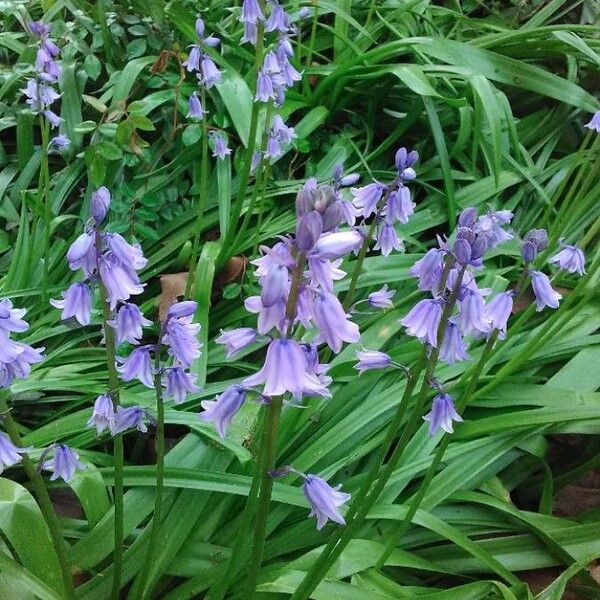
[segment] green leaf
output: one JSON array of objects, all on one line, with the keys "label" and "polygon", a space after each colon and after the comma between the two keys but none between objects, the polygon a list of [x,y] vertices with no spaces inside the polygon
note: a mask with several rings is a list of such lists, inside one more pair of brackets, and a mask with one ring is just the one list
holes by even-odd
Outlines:
[{"label": "green leaf", "polygon": [[198,124],[191,124],[186,126],[183,132],[182,137],[182,141],[185,146],[190,146],[198,142],[202,135],[202,127]]},{"label": "green leaf", "polygon": [[39,578],[58,595],[64,594],[64,590],[59,563],[44,519],[37,503],[28,491],[18,483],[0,477],[0,530],[5,538],[9,541],[23,567]]},{"label": "green leaf", "polygon": [[96,81],[100,75],[102,68],[102,64],[98,57],[93,54],[88,54],[85,58],[83,63],[84,69],[86,73],[92,80]]}]

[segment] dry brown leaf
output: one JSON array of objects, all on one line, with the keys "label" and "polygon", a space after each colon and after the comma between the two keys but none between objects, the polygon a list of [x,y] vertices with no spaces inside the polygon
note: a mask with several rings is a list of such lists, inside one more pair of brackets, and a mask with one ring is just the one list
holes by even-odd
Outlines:
[{"label": "dry brown leaf", "polygon": [[167,312],[171,305],[177,302],[179,296],[183,296],[185,292],[188,276],[187,272],[163,275],[160,277],[161,291],[159,306],[159,318],[161,322],[166,318]]}]

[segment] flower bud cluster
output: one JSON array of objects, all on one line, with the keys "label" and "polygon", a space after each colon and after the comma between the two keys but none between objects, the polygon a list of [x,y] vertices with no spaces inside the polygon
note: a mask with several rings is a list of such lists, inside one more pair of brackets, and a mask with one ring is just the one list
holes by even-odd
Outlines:
[{"label": "flower bud cluster", "polygon": [[[61,68],[57,61],[61,50],[50,37],[50,25],[40,21],[29,22],[29,29],[37,41],[37,49],[35,65],[35,76],[27,80],[26,87],[21,90],[27,98],[26,102],[32,111],[43,116],[48,122],[52,128],[58,127],[62,120],[50,107],[62,96],[54,88],[61,74]],[[49,143],[58,149],[66,148],[71,143],[65,135],[58,135]]]}]

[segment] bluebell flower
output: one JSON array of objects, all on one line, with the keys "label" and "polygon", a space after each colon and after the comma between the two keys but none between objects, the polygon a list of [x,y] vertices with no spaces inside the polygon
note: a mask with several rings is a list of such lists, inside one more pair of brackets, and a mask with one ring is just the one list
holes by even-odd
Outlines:
[{"label": "bluebell flower", "polygon": [[201,405],[204,410],[199,416],[200,420],[206,422],[213,422],[220,437],[224,439],[227,431],[235,414],[239,411],[246,399],[246,392],[244,388],[237,385],[233,385],[228,388],[213,401],[202,401]]},{"label": "bluebell flower", "polygon": [[418,161],[419,157],[418,152],[414,151],[408,151],[403,146],[395,153],[395,166],[400,179],[407,181],[415,179],[416,174],[412,166]]},{"label": "bluebell flower", "polygon": [[532,280],[532,286],[534,293],[538,312],[542,310],[547,306],[554,309],[559,308],[559,302],[562,297],[562,295],[554,290],[547,275],[540,271],[531,271],[530,273]]},{"label": "bluebell flower", "polygon": [[165,369],[163,385],[166,389],[165,393],[166,397],[172,397],[176,404],[181,404],[185,399],[188,393],[195,393],[201,389],[195,383],[196,377],[185,371],[183,368],[175,366]]},{"label": "bluebell flower", "polygon": [[208,134],[213,147],[213,157],[220,158],[218,159],[224,160],[226,156],[231,154],[231,149],[227,146],[227,141],[222,133],[213,131]]},{"label": "bluebell flower", "polygon": [[49,35],[50,31],[50,25],[40,20],[38,21],[30,21],[28,24],[30,31],[38,38],[42,39]]},{"label": "bluebell flower", "polygon": [[277,328],[282,333],[285,329],[285,317],[286,303],[283,298],[276,302],[272,305],[267,307],[263,306],[260,296],[251,296],[246,299],[244,303],[246,310],[252,313],[258,313],[257,329],[260,334],[268,334],[273,328]]},{"label": "bluebell flower", "polygon": [[306,213],[299,218],[297,222],[295,240],[296,246],[303,252],[308,252],[314,247],[320,236],[323,230],[323,217],[318,211],[314,210]]},{"label": "bluebell flower", "polygon": [[488,302],[485,307],[485,319],[489,322],[492,329],[498,329],[500,339],[504,339],[506,335],[507,323],[512,311],[513,305],[513,298],[514,294],[512,291],[497,293],[493,299]]},{"label": "bluebell flower", "polygon": [[190,46],[190,51],[187,60],[181,64],[186,68],[188,72],[196,72],[200,71],[200,62],[202,55],[201,50],[198,45],[194,45]]},{"label": "bluebell flower", "polygon": [[139,270],[144,268],[148,262],[138,244],[129,244],[119,233],[107,233],[102,236],[108,247],[121,264],[135,271]]},{"label": "bluebell flower", "polygon": [[463,361],[468,360],[471,358],[468,353],[467,345],[462,335],[459,327],[453,322],[449,320],[444,336],[444,338],[440,347],[440,359],[451,365],[458,361]]},{"label": "bluebell flower", "polygon": [[227,331],[222,330],[219,336],[215,340],[216,343],[226,345],[226,358],[232,358],[243,349],[256,341],[258,333],[255,329],[247,327],[243,327]]},{"label": "bluebell flower", "polygon": [[169,347],[169,354],[173,356],[177,362],[187,368],[191,366],[192,362],[200,356],[201,352],[201,345],[197,338],[200,328],[200,324],[196,323],[192,323],[192,316],[173,319],[169,319],[165,327],[165,331],[162,342]]},{"label": "bluebell flower", "polygon": [[390,221],[398,220],[400,222],[404,224],[408,223],[409,219],[414,213],[414,209],[415,205],[411,198],[410,190],[406,187],[401,185],[398,189],[390,193],[387,201],[386,210],[386,214]]},{"label": "bluebell flower", "polygon": [[7,333],[16,332],[21,333],[27,330],[29,326],[27,322],[22,318],[27,314],[27,309],[22,309],[14,308],[12,301],[7,298],[2,298],[0,301],[0,331],[3,331]]},{"label": "bluebell flower", "polygon": [[575,245],[569,245],[563,244],[562,248],[559,252],[549,259],[549,262],[558,266],[562,269],[566,270],[571,273],[576,273],[580,275],[585,274],[585,257],[583,251]]},{"label": "bluebell flower", "polygon": [[333,488],[323,479],[315,475],[309,474],[304,477],[303,492],[311,507],[311,511],[309,517],[316,516],[317,520],[317,530],[321,530],[326,524],[329,519],[341,525],[345,525],[345,520],[338,508],[349,501],[351,497],[349,493],[340,492],[341,485],[337,486]]},{"label": "bluebell flower", "polygon": [[81,269],[88,275],[91,275],[95,269],[96,263],[96,258],[95,237],[93,231],[86,231],[76,238],[67,251],[67,260],[69,264],[69,268],[74,271]]},{"label": "bluebell flower", "polygon": [[187,117],[189,118],[202,119],[206,113],[205,112],[202,106],[200,98],[198,96],[197,92],[195,92],[188,98],[188,110]]},{"label": "bluebell flower", "polygon": [[323,339],[332,350],[336,353],[340,352],[343,342],[353,343],[359,341],[360,337],[360,333],[358,325],[349,320],[348,316],[338,298],[332,293],[324,291],[315,295],[312,311],[314,319],[319,329],[319,339]]},{"label": "bluebell flower", "polygon": [[89,325],[91,318],[91,296],[89,287],[86,283],[78,282],[71,285],[66,291],[62,292],[63,299],[59,300],[50,299],[50,304],[55,307],[62,310],[61,320],[65,320],[73,317],[83,326]]},{"label": "bluebell flower", "polygon": [[185,318],[190,317],[194,315],[197,309],[197,302],[187,300],[189,301],[176,302],[170,306],[167,312],[167,319],[176,318]]},{"label": "bluebell flower", "polygon": [[102,186],[92,193],[90,201],[90,211],[93,218],[97,224],[101,224],[104,220],[106,216],[111,203],[111,195],[109,191],[105,186]]},{"label": "bluebell flower", "polygon": [[126,382],[138,379],[144,385],[149,388],[154,388],[152,361],[151,352],[154,348],[153,344],[135,347],[127,358],[117,357],[119,363],[118,370],[122,380]]},{"label": "bluebell flower", "polygon": [[112,399],[109,394],[102,394],[96,398],[91,418],[87,421],[87,426],[91,428],[95,427],[99,436],[105,429],[112,430],[114,426],[115,418],[114,407]]},{"label": "bluebell flower", "polygon": [[353,203],[358,216],[368,217],[375,212],[376,212],[378,203],[381,199],[385,189],[385,185],[375,182],[359,188],[351,188],[351,192],[354,196]]},{"label": "bluebell flower", "polygon": [[257,77],[257,81],[255,97],[255,101],[267,102],[271,99],[275,98],[273,83],[271,76],[266,72],[262,68],[258,73]]},{"label": "bluebell flower", "polygon": [[441,429],[448,433],[453,433],[453,421],[458,422],[464,421],[456,411],[451,396],[445,393],[440,393],[433,399],[432,410],[422,418],[429,423],[429,434],[432,435]]},{"label": "bluebell flower", "polygon": [[145,422],[148,417],[148,413],[143,407],[139,406],[125,407],[118,405],[111,430],[112,436],[117,435],[129,429],[134,428],[143,433],[147,433],[147,427]]},{"label": "bluebell flower", "polygon": [[208,89],[212,88],[215,85],[221,83],[222,79],[222,74],[212,59],[207,55],[203,55],[201,62],[201,83]]},{"label": "bluebell flower", "polygon": [[505,225],[509,224],[514,214],[508,210],[500,210],[498,211],[490,211],[485,215],[480,216],[473,227],[474,231],[479,235],[486,240],[487,248],[492,248],[500,244],[513,238],[513,235],[508,232],[504,229]]},{"label": "bluebell flower", "polygon": [[[10,349],[14,343],[16,356],[8,362],[0,361],[0,388],[9,388],[15,379],[24,379],[28,377],[31,372],[31,365],[42,361],[44,357],[42,353],[45,348],[34,348],[21,342],[10,342]],[[3,344],[3,351],[7,353],[7,344]]]},{"label": "bluebell flower", "polygon": [[395,290],[389,290],[386,283],[381,289],[371,293],[367,296],[367,300],[369,305],[375,308],[392,308],[393,304],[392,299],[395,294]]},{"label": "bluebell flower", "polygon": [[246,43],[250,43],[255,46],[257,42],[257,27],[255,23],[244,22],[244,33],[241,39],[240,43],[242,44]]},{"label": "bluebell flower", "polygon": [[596,111],[593,115],[591,119],[585,126],[587,128],[593,130],[597,132],[600,132],[600,111]]},{"label": "bluebell flower", "polygon": [[391,357],[387,354],[383,352],[371,350],[363,350],[361,351],[357,351],[356,354],[359,361],[354,367],[361,374],[365,371],[373,369],[382,369],[388,367],[391,363]]},{"label": "bluebell flower", "polygon": [[289,29],[289,18],[287,14],[280,3],[274,0],[271,4],[271,12],[265,24],[265,31],[269,32],[276,31],[283,33],[287,32]]},{"label": "bluebell flower", "polygon": [[22,346],[17,342],[13,341],[9,338],[8,334],[0,330],[0,364],[4,363],[6,364],[11,363],[16,360],[19,355],[24,352]]},{"label": "bluebell flower", "polygon": [[424,299],[419,302],[410,310],[408,314],[398,321],[407,328],[407,334],[416,337],[432,346],[437,346],[437,338],[438,330],[442,314],[442,307],[439,299]]},{"label": "bluebell flower", "polygon": [[283,151],[278,137],[271,132],[268,136],[266,150],[264,154],[264,159],[277,159],[283,155]]},{"label": "bluebell flower", "polygon": [[60,151],[61,150],[69,148],[71,142],[69,138],[64,134],[60,134],[52,138],[49,143],[49,147],[54,148]]},{"label": "bluebell flower", "polygon": [[394,249],[400,251],[404,249],[402,242],[398,236],[394,227],[394,226],[386,221],[383,221],[379,223],[377,238],[377,242],[374,248],[376,250],[381,250],[382,256],[388,256]]},{"label": "bluebell flower", "polygon": [[458,303],[460,308],[459,317],[459,325],[464,335],[476,335],[489,333],[491,328],[489,323],[486,318],[485,303],[484,299],[480,292],[475,290],[462,288],[463,295],[462,298]]},{"label": "bluebell flower", "polygon": [[56,444],[53,448],[54,456],[43,463],[42,468],[53,472],[49,479],[52,481],[61,478],[67,483],[71,480],[77,470],[82,470],[86,467],[80,462],[78,453],[64,444]]},{"label": "bluebell flower", "polygon": [[143,335],[142,327],[148,327],[152,325],[152,321],[145,318],[137,305],[130,303],[124,303],[119,308],[113,320],[107,322],[115,330],[116,342],[117,346],[126,341],[132,344],[138,344]]},{"label": "bluebell flower", "polygon": [[409,273],[419,279],[418,288],[423,291],[428,291],[437,292],[440,284],[443,268],[444,252],[436,248],[432,248],[409,269]]},{"label": "bluebell flower", "polygon": [[263,395],[268,396],[275,396],[282,395],[287,392],[291,392],[295,398],[301,398],[307,389],[327,393],[323,385],[316,376],[308,372],[306,360],[302,349],[296,341],[285,338],[271,340],[268,347],[264,365],[257,373],[246,378],[243,382],[244,386],[255,386],[264,384]]},{"label": "bluebell flower", "polygon": [[322,291],[333,292],[334,281],[344,279],[346,272],[338,268],[343,260],[339,259],[333,261],[312,256],[308,257],[309,274],[311,285],[315,287],[321,287]]},{"label": "bluebell flower", "polygon": [[255,24],[259,21],[264,21],[265,19],[260,7],[259,3],[255,0],[243,0],[242,4],[242,8],[240,20],[245,23],[250,23]]},{"label": "bluebell flower", "polygon": [[107,292],[107,300],[110,306],[111,310],[114,310],[119,302],[127,301],[133,295],[140,295],[143,291],[146,284],[141,284],[137,275],[130,267],[132,265],[124,265],[115,254],[111,252],[106,252],[100,259],[100,275]]},{"label": "bluebell flower", "polygon": [[282,117],[278,113],[273,117],[272,124],[272,130],[274,133],[282,143],[287,144],[291,143],[293,139],[297,137],[295,133],[294,128],[286,126],[286,125]]},{"label": "bluebell flower", "polygon": [[19,463],[22,459],[21,455],[27,452],[28,449],[20,448],[13,444],[9,437],[4,433],[0,432],[0,474],[7,468]]},{"label": "bluebell flower", "polygon": [[478,217],[478,213],[476,208],[472,207],[467,207],[461,212],[458,218],[458,223],[459,227],[473,228],[476,222]]},{"label": "bluebell flower", "polygon": [[321,236],[311,251],[311,256],[323,259],[331,259],[340,258],[353,251],[357,251],[362,246],[364,239],[363,235],[357,230],[342,231],[327,233]]}]

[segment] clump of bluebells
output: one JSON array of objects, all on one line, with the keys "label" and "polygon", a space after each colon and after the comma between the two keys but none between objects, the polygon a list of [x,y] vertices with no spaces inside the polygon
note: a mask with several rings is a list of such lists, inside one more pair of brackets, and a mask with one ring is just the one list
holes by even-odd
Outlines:
[{"label": "clump of bluebells", "polygon": [[[365,222],[372,217],[373,211],[365,210],[362,201],[355,198],[366,192],[353,188],[354,202],[344,199],[342,189],[359,181],[356,174],[343,175],[343,167],[337,166],[330,183],[319,184],[315,178],[308,179],[298,193],[296,200],[296,234],[281,238],[271,247],[261,246],[262,256],[252,261],[262,293],[245,299],[246,310],[257,315],[257,328],[245,327],[221,333],[216,341],[226,346],[227,356],[232,357],[257,340],[268,342],[264,363],[260,370],[227,389],[213,401],[202,402],[201,420],[214,423],[220,436],[224,437],[233,419],[250,394],[257,396],[266,405],[283,396],[291,407],[312,396],[329,398],[332,379],[328,374],[329,364],[321,362],[319,352],[325,347],[335,354],[339,353],[345,343],[357,343],[361,340],[359,328],[335,291],[335,282],[347,276],[342,267],[344,258],[373,243],[364,230]],[[417,153],[399,152],[398,177],[379,196],[386,199],[376,211],[375,221],[383,217],[391,227],[396,221],[407,222],[413,211],[413,204],[404,182],[416,177],[413,167]],[[304,479],[303,489],[320,529],[330,519],[343,525],[344,519],[338,508],[351,498],[314,474],[305,474],[290,467],[274,473],[282,475],[294,472]],[[359,372],[396,366],[386,353],[364,349],[357,352]],[[371,309],[392,307],[393,292],[386,287],[370,294],[366,301]],[[380,236],[372,249],[388,253],[399,244],[388,248]]]},{"label": "clump of bluebells", "polygon": [[[24,379],[29,376],[33,365],[42,361],[44,348],[35,348],[25,343],[11,339],[14,333],[24,333],[29,327],[28,323],[24,320],[27,310],[15,308],[9,299],[3,297],[0,301],[0,391],[9,389],[13,382],[18,379]],[[73,476],[76,470],[83,469],[84,465],[79,462],[77,453],[64,444],[54,444],[43,450],[40,462],[41,468],[52,471],[51,481],[60,478],[68,482]],[[19,448],[6,433],[0,431],[0,473],[6,468],[21,463],[22,455],[32,450],[29,448]],[[53,455],[50,460],[43,460],[49,454]]]},{"label": "clump of bluebells", "polygon": [[[112,200],[108,188],[101,187],[91,195],[91,219],[85,224],[84,231],[73,243],[66,254],[70,269],[82,272],[83,280],[74,283],[64,292],[62,300],[51,300],[52,305],[62,310],[62,319],[68,320],[73,318],[82,325],[89,325],[91,321],[94,289],[100,291],[101,300],[106,302],[110,316],[105,325],[113,330],[116,349],[126,343],[134,347],[127,357],[116,356],[118,373],[124,382],[137,380],[148,388],[165,387],[165,397],[172,397],[176,404],[183,402],[187,394],[196,391],[195,378],[187,371],[200,354],[199,325],[192,322],[197,303],[190,301],[177,303],[170,307],[161,326],[157,344],[143,344],[144,328],[154,325],[130,299],[145,290],[138,273],[147,263],[140,246],[126,241],[120,234],[102,229]],[[99,435],[106,429],[114,436],[130,429],[147,432],[146,422],[153,419],[148,410],[140,406],[122,407],[115,402],[115,390],[109,390],[97,397],[88,426],[95,428]]]},{"label": "clump of bluebells", "polygon": [[[61,74],[61,68],[58,62],[60,49],[50,37],[50,25],[40,21],[29,22],[29,30],[36,40],[37,50],[33,77],[27,80],[25,88],[21,90],[26,97],[26,102],[32,111],[40,115],[54,128],[59,126],[62,120],[54,111],[53,105],[61,96],[55,87]],[[67,137],[59,134],[50,141],[51,146],[60,149],[68,147],[70,143]]]}]

